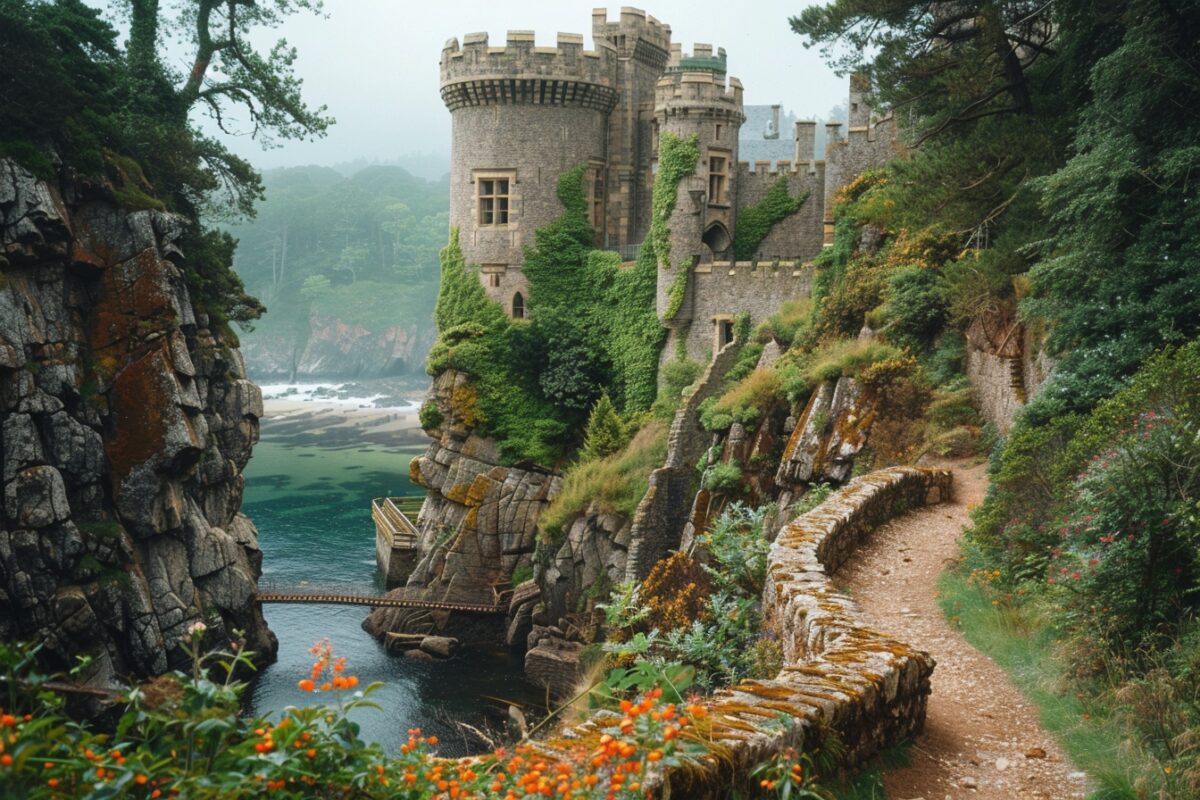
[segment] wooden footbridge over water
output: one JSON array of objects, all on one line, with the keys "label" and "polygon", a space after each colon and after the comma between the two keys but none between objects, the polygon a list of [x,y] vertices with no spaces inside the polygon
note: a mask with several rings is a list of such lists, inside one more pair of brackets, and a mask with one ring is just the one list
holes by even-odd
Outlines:
[{"label": "wooden footbridge over water", "polygon": [[330,604],[393,608],[414,608],[432,610],[489,614],[503,614],[507,612],[508,602],[507,593],[497,593],[497,601],[493,604],[485,604],[445,602],[342,592],[307,592],[287,590],[277,591],[258,591],[255,597],[259,602],[283,604]]}]

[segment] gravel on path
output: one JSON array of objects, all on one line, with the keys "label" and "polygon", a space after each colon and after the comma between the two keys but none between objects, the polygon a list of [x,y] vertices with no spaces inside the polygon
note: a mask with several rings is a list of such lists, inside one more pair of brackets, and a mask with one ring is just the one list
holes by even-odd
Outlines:
[{"label": "gravel on path", "polygon": [[969,510],[982,500],[987,487],[985,467],[954,464],[954,501],[919,509],[880,527],[835,576],[835,583],[850,594],[877,629],[932,654],[936,661],[924,732],[912,743],[909,766],[885,770],[884,780],[889,800],[957,800],[961,798],[1069,800],[1086,796],[1086,776],[1072,766],[1054,740],[1039,724],[1037,711],[998,665],[972,647],[945,617],[937,599],[939,577],[958,556],[958,538],[969,521]]}]

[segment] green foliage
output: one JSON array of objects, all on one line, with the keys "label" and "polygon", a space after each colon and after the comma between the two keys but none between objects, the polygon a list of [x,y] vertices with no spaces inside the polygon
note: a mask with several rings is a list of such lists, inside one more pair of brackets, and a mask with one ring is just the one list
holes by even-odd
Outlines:
[{"label": "green foliage", "polygon": [[666,425],[656,420],[650,422],[635,434],[622,451],[608,457],[579,463],[564,473],[562,491],[541,514],[538,522],[542,540],[553,543],[561,542],[571,522],[594,506],[599,513],[619,514],[629,519],[647,490],[649,473],[662,466],[666,451]]},{"label": "green foliage", "polygon": [[428,431],[432,431],[438,429],[444,421],[444,417],[435,401],[427,401],[421,405],[418,414],[419,421],[423,430]]},{"label": "green foliage", "polygon": [[1102,624],[1115,646],[1126,646],[1156,635],[1195,603],[1200,573],[1193,561],[1198,524],[1200,400],[1200,342],[1150,358],[1128,387],[1097,406],[1087,418],[1065,414],[1042,426],[1019,420],[993,469],[993,489],[977,513],[971,537],[989,563],[998,566],[1007,580],[1068,587],[1056,601],[1070,625],[1096,630],[1095,609],[1107,608]]},{"label": "green foliage", "polygon": [[887,299],[883,310],[888,321],[887,338],[897,344],[918,351],[928,348],[936,336],[941,332],[947,317],[946,295],[942,279],[935,270],[909,266],[895,270],[888,277]]},{"label": "green foliage", "polygon": [[583,446],[580,453],[581,460],[590,460],[609,456],[623,448],[628,440],[626,428],[607,394],[602,393],[592,410],[588,419]]},{"label": "green foliage", "polygon": [[660,371],[660,384],[656,406],[656,413],[661,405],[662,416],[667,417],[671,416],[680,403],[684,392],[695,384],[703,373],[704,367],[700,364],[687,358],[683,353],[680,357],[674,358],[666,362]]},{"label": "green foliage", "polygon": [[1121,36],[1119,46],[1094,62],[1089,79],[1094,98],[1083,110],[1071,158],[1062,169],[1038,182],[1042,210],[1050,222],[1045,257],[1031,270],[1035,296],[1026,303],[1026,312],[1049,321],[1048,349],[1064,359],[1038,413],[1042,417],[1063,410],[1084,410],[1119,387],[1149,354],[1164,343],[1186,341],[1200,333],[1200,275],[1194,267],[1200,259],[1200,188],[1192,178],[1200,158],[1200,119],[1177,110],[1200,103],[1200,53],[1194,45],[1200,13],[1194,8],[1171,14],[1155,3],[1140,0],[1125,5],[1116,20]]},{"label": "green foliage", "polygon": [[782,398],[782,387],[778,371],[759,368],[719,396],[705,400],[700,407],[701,424],[708,430],[716,431],[727,430],[735,421],[749,429],[755,429],[764,418],[773,404]]},{"label": "green foliage", "polygon": [[487,423],[481,433],[496,436],[505,459],[531,461],[551,467],[580,442],[570,432],[583,431],[589,412],[606,388],[615,404],[628,415],[649,408],[657,392],[657,365],[665,333],[655,314],[656,263],[652,248],[644,248],[633,268],[622,269],[618,255],[590,250],[594,233],[587,221],[583,179],[583,167],[567,171],[558,182],[558,194],[565,213],[534,235],[537,246],[526,251],[524,271],[530,285],[529,321],[509,322],[501,307],[488,299],[473,269],[464,264],[456,233],[443,255],[442,281],[434,316],[443,339],[464,322],[482,326],[481,336],[455,345],[440,340],[431,351],[429,361],[431,375],[451,367],[469,372],[479,384],[479,405]]},{"label": "green foliage", "polygon": [[683,178],[694,174],[699,158],[698,136],[694,134],[684,139],[668,131],[660,136],[657,169],[652,195],[650,227],[643,248],[643,253],[648,243],[651,254],[665,270],[673,268],[670,250],[670,232],[667,224],[676,204],[678,185]]},{"label": "green foliage", "polygon": [[667,297],[668,301],[663,313],[663,319],[668,321],[674,319],[682,307],[686,297],[686,292],[692,268],[692,263],[681,265],[676,276],[668,290]]},{"label": "green foliage", "polygon": [[794,516],[800,516],[813,510],[823,503],[833,491],[833,486],[825,483],[811,484],[804,494],[792,503],[789,509],[789,513]]},{"label": "green foliage", "polygon": [[788,193],[788,176],[780,176],[760,202],[739,211],[733,244],[733,253],[736,260],[749,260],[755,257],[760,244],[764,241],[776,224],[797,212],[808,199],[810,193],[805,193],[793,198]]},{"label": "green foliage", "polygon": [[441,283],[433,317],[440,333],[465,323],[476,323],[488,331],[501,331],[509,325],[504,311],[498,304],[489,299],[476,273],[466,266],[459,240],[459,231],[456,227],[451,229],[449,242],[440,254],[441,264]]},{"label": "green foliage", "polygon": [[[191,800],[244,800],[266,796],[295,800],[331,800],[344,797],[419,800],[445,798],[450,780],[455,794],[480,798],[522,793],[541,776],[533,758],[513,760],[513,753],[499,750],[465,761],[438,756],[436,739],[413,731],[400,751],[386,754],[381,746],[364,742],[352,717],[379,706],[370,698],[380,683],[356,690],[358,679],[345,673],[345,659],[335,659],[327,641],[314,646],[314,670],[299,681],[300,689],[332,698],[322,703],[286,708],[272,719],[248,717],[241,712],[246,685],[233,680],[233,674],[252,668],[247,651],[204,654],[202,623],[182,646],[193,662],[191,674],[173,673],[114,695],[107,725],[77,722],[69,716],[60,692],[67,683],[58,676],[39,675],[34,665],[37,648],[0,644],[0,683],[7,689],[0,713],[6,733],[1,790],[4,796],[31,800],[182,797]],[[638,786],[625,786],[626,764],[635,764],[638,775],[660,768],[678,768],[699,758],[706,750],[676,734],[706,712],[700,707],[660,703],[658,691],[631,698],[637,706],[628,725],[601,729],[623,751],[618,758],[568,756],[556,762],[555,776],[587,788],[574,796],[590,799],[631,800],[645,796]],[[686,690],[688,669],[671,671],[673,694]]]},{"label": "green foliage", "polygon": [[811,385],[830,380],[836,380],[841,377],[853,377],[873,366],[890,360],[903,359],[904,353],[895,347],[875,340],[841,339],[830,343],[813,352],[806,366],[806,378]]},{"label": "green foliage", "polygon": [[736,461],[715,464],[704,472],[701,482],[702,488],[710,492],[719,494],[732,495],[740,494],[742,489],[741,483],[743,476],[743,471],[740,463]]},{"label": "green foliage", "polygon": [[715,586],[726,591],[739,592],[748,596],[761,595],[765,581],[770,543],[763,525],[764,519],[772,509],[769,505],[756,509],[739,502],[733,502],[698,540],[711,556],[712,564],[704,566]]},{"label": "green foliage", "polygon": [[813,303],[810,297],[798,297],[785,301],[760,327],[760,341],[768,337],[773,338],[784,351],[802,337],[803,331],[811,319]]}]

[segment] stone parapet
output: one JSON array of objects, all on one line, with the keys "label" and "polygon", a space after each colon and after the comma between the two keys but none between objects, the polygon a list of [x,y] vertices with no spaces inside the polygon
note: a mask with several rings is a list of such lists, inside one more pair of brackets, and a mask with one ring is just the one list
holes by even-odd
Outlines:
[{"label": "stone parapet", "polygon": [[443,101],[451,111],[464,107],[485,105],[512,104],[576,106],[598,109],[608,113],[617,103],[616,69],[618,58],[616,47],[608,40],[597,40],[595,52],[583,50],[583,35],[558,33],[556,48],[535,47],[533,31],[509,31],[505,47],[491,47],[487,33],[466,34],[460,47],[458,39],[450,39],[443,48],[440,64],[440,84]]},{"label": "stone parapet", "polygon": [[[719,758],[704,758],[683,768],[645,776],[643,786],[654,796],[676,796],[698,799],[725,796],[722,792],[743,779],[752,767],[792,746],[802,750],[817,747],[828,731],[843,743],[842,762],[849,767],[919,732],[923,727],[934,661],[928,654],[872,629],[850,598],[835,591],[830,578],[877,526],[914,508],[949,500],[952,490],[951,472],[899,466],[856,478],[814,510],[785,525],[770,550],[763,604],[766,621],[782,642],[785,665],[773,680],[749,680],[717,693],[709,705],[705,732]],[[599,711],[594,718],[550,740],[532,743],[535,750],[548,760],[569,759],[573,753],[595,747],[605,726],[614,722]]]},{"label": "stone parapet", "polygon": [[685,113],[692,114],[699,112],[709,115],[732,119],[739,125],[744,121],[743,104],[743,85],[737,78],[731,77],[726,80],[724,74],[711,71],[681,71],[668,73],[657,81],[655,91],[655,116],[662,122],[665,118]]}]

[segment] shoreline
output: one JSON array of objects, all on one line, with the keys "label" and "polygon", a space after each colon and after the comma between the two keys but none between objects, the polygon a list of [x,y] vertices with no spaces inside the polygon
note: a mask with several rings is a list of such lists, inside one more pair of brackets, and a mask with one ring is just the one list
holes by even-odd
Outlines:
[{"label": "shoreline", "polygon": [[[388,447],[409,447],[425,445],[430,441],[420,426],[418,415],[420,401],[400,399],[393,392],[368,394],[372,386],[360,384],[298,384],[268,384],[262,386],[264,413],[260,421],[261,438],[291,445],[318,445],[326,447],[377,445]],[[355,394],[348,394],[344,388],[350,385]]]}]

